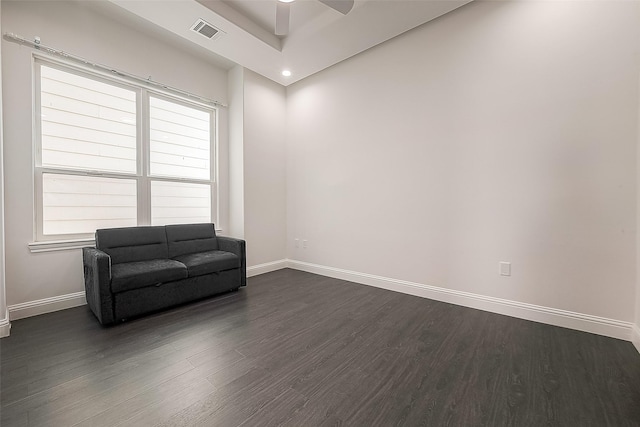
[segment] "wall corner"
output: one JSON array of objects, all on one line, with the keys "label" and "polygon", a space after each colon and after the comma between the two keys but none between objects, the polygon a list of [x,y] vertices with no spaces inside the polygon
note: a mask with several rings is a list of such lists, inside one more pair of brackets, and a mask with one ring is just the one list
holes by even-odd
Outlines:
[{"label": "wall corner", "polygon": [[[0,318],[0,338],[8,336],[10,330],[9,315],[6,302],[5,281],[5,266],[4,221],[4,155],[3,136],[4,130],[2,118],[3,117],[2,100],[2,84],[1,61],[1,45],[0,47],[0,313],[4,313],[4,318]],[[1,32],[1,10],[2,6],[0,2],[0,34]]]},{"label": "wall corner", "polygon": [[228,71],[228,85],[229,107],[228,111],[229,155],[229,198],[229,236],[243,239],[245,234],[244,225],[244,68],[238,65]]}]

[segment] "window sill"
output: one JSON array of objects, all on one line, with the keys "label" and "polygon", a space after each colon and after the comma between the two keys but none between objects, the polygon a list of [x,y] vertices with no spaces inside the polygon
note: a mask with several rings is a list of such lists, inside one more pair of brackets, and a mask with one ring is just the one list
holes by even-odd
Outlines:
[{"label": "window sill", "polygon": [[28,244],[29,249],[31,253],[36,253],[57,251],[79,249],[85,247],[95,247],[95,239],[78,239],[76,240],[52,241],[48,241],[32,242]]}]

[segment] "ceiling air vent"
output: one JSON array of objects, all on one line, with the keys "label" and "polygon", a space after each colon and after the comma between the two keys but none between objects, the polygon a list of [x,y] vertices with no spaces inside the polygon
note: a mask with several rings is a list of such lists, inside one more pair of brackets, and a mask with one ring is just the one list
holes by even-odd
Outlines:
[{"label": "ceiling air vent", "polygon": [[191,30],[196,32],[210,39],[214,38],[221,33],[221,31],[202,19],[198,19],[191,28]]}]

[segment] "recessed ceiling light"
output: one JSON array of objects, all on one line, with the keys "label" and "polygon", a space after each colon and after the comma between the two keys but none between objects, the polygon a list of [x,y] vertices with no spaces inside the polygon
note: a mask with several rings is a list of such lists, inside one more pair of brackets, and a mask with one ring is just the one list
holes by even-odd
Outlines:
[{"label": "recessed ceiling light", "polygon": [[279,2],[286,3],[290,3],[294,1],[295,0],[278,0]]},{"label": "recessed ceiling light", "polygon": [[284,69],[286,70],[283,70],[281,74],[285,77],[290,77],[292,74],[290,70]]}]

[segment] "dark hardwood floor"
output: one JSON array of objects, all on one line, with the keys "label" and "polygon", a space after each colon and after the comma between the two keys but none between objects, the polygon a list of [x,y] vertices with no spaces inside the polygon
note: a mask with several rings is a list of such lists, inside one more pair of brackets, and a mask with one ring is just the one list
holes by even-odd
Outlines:
[{"label": "dark hardwood floor", "polygon": [[0,341],[1,371],[1,426],[176,426],[321,426],[330,425],[363,426],[640,426],[640,356],[631,343],[474,310],[292,270],[282,270],[249,279],[248,287],[237,292],[103,329],[85,306],[13,322],[11,336]]}]

